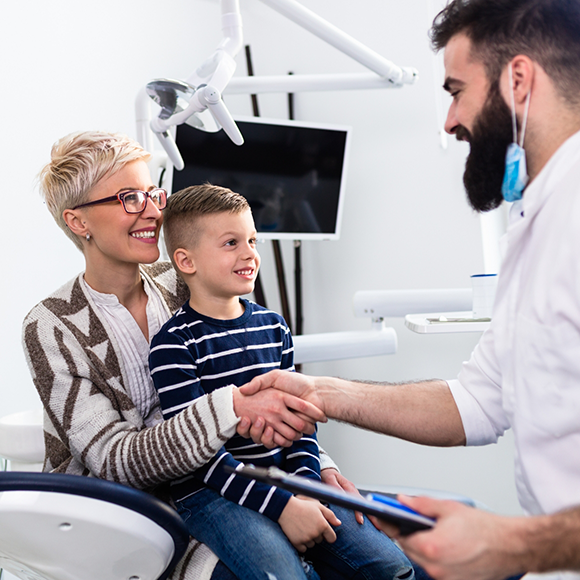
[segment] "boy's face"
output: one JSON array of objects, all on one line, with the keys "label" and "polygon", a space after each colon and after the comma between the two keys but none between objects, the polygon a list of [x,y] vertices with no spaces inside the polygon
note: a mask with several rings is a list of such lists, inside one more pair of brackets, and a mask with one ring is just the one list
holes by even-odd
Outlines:
[{"label": "boy's face", "polygon": [[197,242],[190,252],[195,268],[194,278],[197,292],[200,292],[209,298],[228,299],[249,293],[253,291],[260,264],[260,258],[256,248],[256,231],[251,211],[247,210],[237,214],[226,212],[202,216],[197,220],[196,225],[199,229],[196,236]]}]

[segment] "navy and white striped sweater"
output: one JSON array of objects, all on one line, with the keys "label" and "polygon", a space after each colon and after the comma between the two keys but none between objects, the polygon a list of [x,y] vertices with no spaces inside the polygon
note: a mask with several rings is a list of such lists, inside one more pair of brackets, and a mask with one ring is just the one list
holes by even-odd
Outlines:
[{"label": "navy and white striped sweater", "polygon": [[[181,307],[152,340],[150,356],[150,369],[160,400],[165,420],[190,406],[192,400],[226,385],[242,386],[256,376],[277,368],[293,371],[293,346],[291,334],[284,320],[280,315],[246,300],[239,299],[245,308],[243,316],[233,320],[219,320],[200,315],[187,304]],[[275,465],[289,472],[320,480],[319,448],[315,435],[305,436],[288,448],[267,449],[235,434],[208,463],[188,476],[172,482],[171,488],[173,500],[180,501],[207,486],[217,491],[225,498],[263,514],[276,522],[292,494],[284,490],[228,473],[222,468],[227,465],[237,469],[247,462],[261,467]]]}]

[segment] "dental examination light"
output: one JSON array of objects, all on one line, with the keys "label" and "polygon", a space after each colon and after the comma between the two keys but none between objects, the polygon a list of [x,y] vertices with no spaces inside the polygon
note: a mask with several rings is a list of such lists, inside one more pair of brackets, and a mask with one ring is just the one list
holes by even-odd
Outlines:
[{"label": "dental examination light", "polygon": [[[419,78],[416,69],[399,67],[340,30],[294,0],[265,0],[261,1],[369,69],[371,73],[343,74],[286,75],[263,77],[233,77],[236,68],[235,57],[243,45],[242,22],[238,0],[220,0],[223,40],[211,56],[186,80],[158,79],[151,81],[140,91],[136,101],[138,139],[147,151],[153,152],[152,133],[156,135],[175,168],[180,170],[185,166],[171,129],[184,123],[203,131],[216,132],[222,129],[236,145],[243,145],[243,137],[222,99],[222,94],[255,94],[273,92],[287,92],[382,88],[399,88],[406,84],[412,84]],[[157,117],[151,118],[150,98],[160,107]]]}]

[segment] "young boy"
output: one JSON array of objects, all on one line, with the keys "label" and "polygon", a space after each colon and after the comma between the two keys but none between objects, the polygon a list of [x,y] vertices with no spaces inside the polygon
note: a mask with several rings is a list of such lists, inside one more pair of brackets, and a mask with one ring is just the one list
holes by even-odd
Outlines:
[{"label": "young boy", "polygon": [[[242,386],[258,374],[277,368],[293,371],[293,344],[289,329],[281,316],[239,297],[252,292],[261,261],[256,248],[256,233],[251,211],[245,198],[227,189],[207,184],[188,188],[170,196],[164,215],[164,232],[168,252],[176,269],[190,288],[191,298],[163,327],[151,342],[150,369],[162,406],[164,418],[169,418],[191,404],[193,399],[226,385]],[[332,511],[321,503],[257,481],[250,481],[225,470],[225,465],[236,469],[246,463],[262,466],[275,465],[289,472],[320,480],[319,450],[316,436],[304,436],[290,447],[269,449],[237,435],[224,443],[224,447],[201,468],[188,476],[171,483],[172,496],[192,536],[209,546],[238,578],[315,579],[320,577],[332,579],[349,578],[414,579],[414,572],[409,562],[398,548],[366,520],[363,525],[356,524],[352,512],[333,506]],[[302,560],[296,550],[302,551],[313,566]]]}]

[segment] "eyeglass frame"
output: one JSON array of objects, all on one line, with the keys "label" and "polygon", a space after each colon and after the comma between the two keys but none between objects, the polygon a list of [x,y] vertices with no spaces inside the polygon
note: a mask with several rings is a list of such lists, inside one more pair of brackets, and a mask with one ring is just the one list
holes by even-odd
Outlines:
[{"label": "eyeglass frame", "polygon": [[[166,190],[162,188],[155,188],[148,192],[140,190],[131,190],[118,193],[112,196],[78,205],[72,208],[72,210],[76,210],[76,209],[113,201],[117,200],[121,203],[124,210],[127,214],[132,215],[143,213],[146,209],[148,200],[151,199],[151,195],[153,192],[160,191],[164,192],[165,196],[165,205],[162,207],[154,206],[161,210],[166,207],[168,194]],[[132,193],[141,193],[145,195],[146,202],[142,210],[136,212],[127,210],[124,200],[125,196]]]}]

